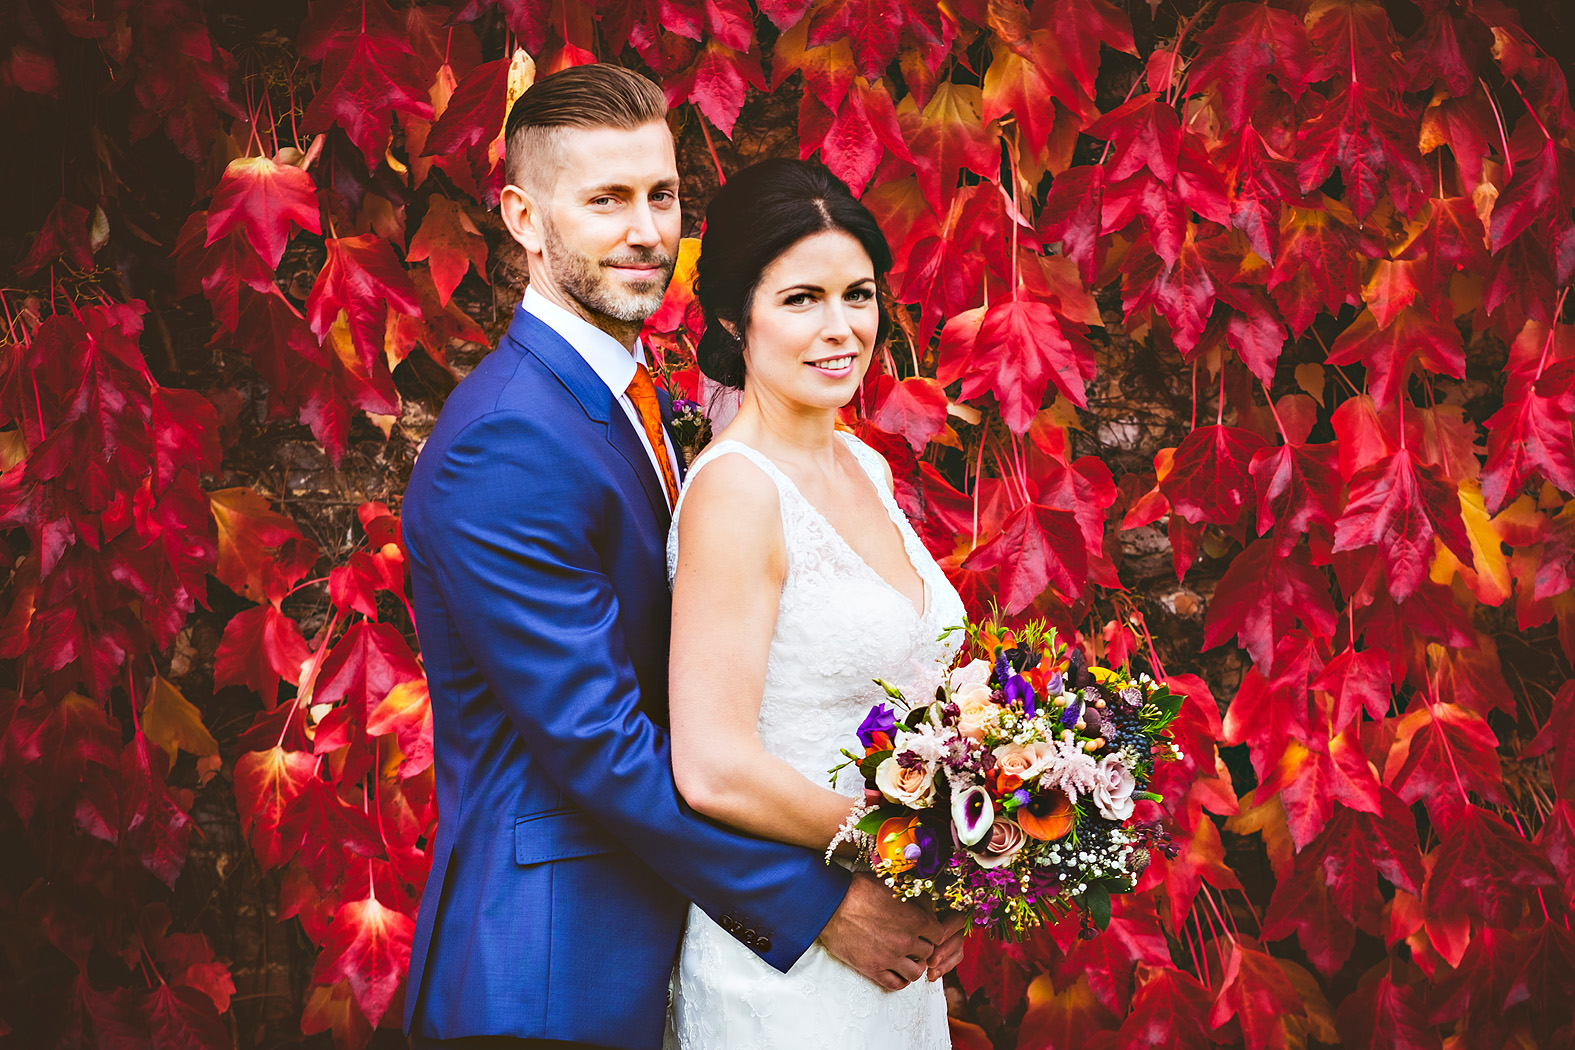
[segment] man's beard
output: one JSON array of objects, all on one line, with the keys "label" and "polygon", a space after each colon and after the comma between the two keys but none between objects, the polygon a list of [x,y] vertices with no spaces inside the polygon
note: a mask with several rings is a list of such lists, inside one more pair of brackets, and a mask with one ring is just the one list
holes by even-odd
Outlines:
[{"label": "man's beard", "polygon": [[[642,322],[660,307],[677,261],[661,250],[637,249],[593,261],[569,249],[550,219],[545,222],[544,254],[561,290],[591,312],[617,321],[632,324]],[[650,281],[641,281],[633,287],[649,286],[645,291],[626,291],[615,286],[604,270],[607,266],[658,266]]]}]

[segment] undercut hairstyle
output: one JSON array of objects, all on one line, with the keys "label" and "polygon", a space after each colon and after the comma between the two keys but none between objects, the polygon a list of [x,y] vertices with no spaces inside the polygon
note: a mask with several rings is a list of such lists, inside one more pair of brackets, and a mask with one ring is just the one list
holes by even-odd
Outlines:
[{"label": "undercut hairstyle", "polygon": [[[745,371],[742,341],[762,272],[802,239],[827,230],[843,230],[861,243],[872,263],[876,282],[882,289],[892,262],[890,247],[874,216],[855,198],[844,183],[819,163],[777,158],[756,163],[728,179],[709,204],[694,288],[706,325],[696,350],[701,371],[723,387],[743,388]],[[877,295],[879,318],[876,346],[884,342],[892,326],[883,293]]]},{"label": "undercut hairstyle", "polygon": [[525,189],[533,195],[551,194],[560,160],[562,130],[610,128],[632,130],[666,119],[667,105],[661,88],[642,75],[617,65],[600,63],[570,67],[537,80],[512,105],[506,123],[505,175],[509,182]]}]

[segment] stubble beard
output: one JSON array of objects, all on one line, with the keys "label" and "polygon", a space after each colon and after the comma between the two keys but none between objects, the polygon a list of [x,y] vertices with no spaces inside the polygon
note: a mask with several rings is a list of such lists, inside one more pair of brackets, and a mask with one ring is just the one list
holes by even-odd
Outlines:
[{"label": "stubble beard", "polygon": [[[665,252],[649,249],[631,251],[595,260],[572,251],[563,240],[551,219],[545,222],[544,254],[562,292],[576,301],[595,318],[604,318],[621,326],[639,326],[660,307],[676,266],[676,260]],[[658,267],[657,276],[633,286],[636,290],[626,291],[616,287],[604,268],[618,265],[653,265]]]}]

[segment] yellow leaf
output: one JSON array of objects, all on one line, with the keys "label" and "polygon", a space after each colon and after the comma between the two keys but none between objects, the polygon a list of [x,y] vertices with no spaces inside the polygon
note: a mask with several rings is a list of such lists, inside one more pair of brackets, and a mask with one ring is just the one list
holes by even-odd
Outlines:
[{"label": "yellow leaf", "polygon": [[1440,542],[1435,541],[1437,553],[1430,574],[1434,582],[1447,585],[1457,574],[1482,603],[1493,606],[1501,605],[1511,594],[1511,580],[1508,560],[1503,550],[1503,538],[1493,519],[1487,512],[1479,484],[1469,480],[1461,483],[1458,490],[1462,516],[1472,551],[1472,565],[1464,564]]},{"label": "yellow leaf", "polygon": [[1294,373],[1295,379],[1299,387],[1321,406],[1325,405],[1324,398],[1326,375],[1323,365],[1315,363],[1305,363],[1297,366]]},{"label": "yellow leaf", "polygon": [[188,701],[174,684],[156,674],[149,687],[144,707],[140,716],[140,726],[146,739],[164,750],[173,764],[178,749],[199,756],[217,755],[218,745],[203,723],[200,712]]}]

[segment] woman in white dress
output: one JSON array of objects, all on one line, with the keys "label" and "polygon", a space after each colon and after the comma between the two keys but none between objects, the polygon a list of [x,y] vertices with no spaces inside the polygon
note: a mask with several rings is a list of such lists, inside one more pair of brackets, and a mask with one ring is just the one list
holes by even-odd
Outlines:
[{"label": "woman in white dress", "polygon": [[[850,768],[828,789],[826,773],[882,691],[871,679],[885,678],[915,697],[931,696],[953,660],[957,642],[939,636],[965,619],[963,604],[894,501],[890,469],[876,452],[835,426],[837,410],[851,400],[888,326],[877,292],[891,255],[875,221],[836,178],[818,165],[776,159],[755,165],[727,182],[709,208],[695,291],[708,322],[699,350],[700,366],[714,381],[743,390],[738,414],[694,464],[672,523],[667,558],[674,591],[670,698],[673,764],[677,787],[691,806],[713,819],[757,835],[824,850],[863,793],[859,774]],[[776,971],[697,908],[692,908],[676,974],[670,1043],[686,1050],[933,1050],[950,1046],[945,998],[935,967],[915,981],[888,970],[883,987],[813,945],[787,974]]]}]

